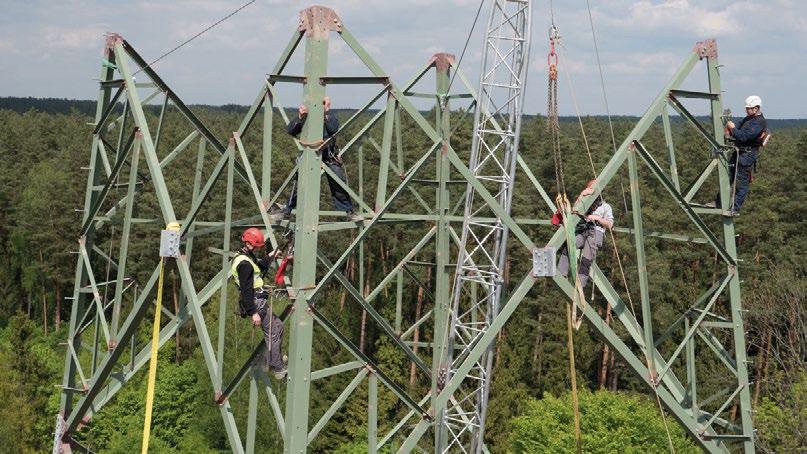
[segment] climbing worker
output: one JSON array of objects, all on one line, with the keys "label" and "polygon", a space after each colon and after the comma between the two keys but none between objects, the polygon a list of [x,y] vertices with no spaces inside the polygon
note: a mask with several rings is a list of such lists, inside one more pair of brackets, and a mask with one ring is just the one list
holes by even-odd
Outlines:
[{"label": "climbing worker", "polygon": [[[329,97],[324,97],[323,102],[325,113],[324,117],[323,140],[329,142],[321,151],[322,162],[343,182],[347,185],[347,179],[338,147],[332,137],[338,130],[340,125],[336,115],[330,113],[331,102]],[[361,221],[363,217],[354,213],[354,209],[349,194],[328,174],[327,178],[334,206],[337,210],[346,212],[347,220],[355,222]],[[298,109],[298,116],[291,121],[287,128],[288,134],[297,137],[300,133],[306,121],[308,113],[305,105],[301,105]],[[273,217],[277,220],[286,218],[297,205],[297,181],[294,187],[288,203],[273,213]]]},{"label": "climbing worker", "polygon": [[[606,229],[612,229],[614,217],[611,206],[605,202],[600,193],[578,223],[575,229],[575,235],[576,249],[580,250],[580,263],[578,267],[578,271],[581,287],[585,287],[588,282],[591,265],[594,263],[598,250],[602,247]],[[567,244],[561,248],[561,255],[557,268],[558,273],[564,276],[569,272],[569,262]],[[593,194],[596,180],[591,180],[577,198],[575,204],[583,197]]]},{"label": "climbing worker", "polygon": [[752,172],[758,157],[760,147],[764,145],[767,139],[767,123],[761,111],[761,97],[752,95],[745,99],[746,116],[737,125],[732,121],[726,122],[729,138],[735,142],[736,149],[732,154],[729,164],[729,173],[730,181],[734,189],[733,214],[738,213],[747,195],[752,177]]},{"label": "climbing worker", "polygon": [[253,324],[262,326],[266,348],[266,364],[269,370],[273,372],[277,379],[283,379],[287,372],[281,349],[284,327],[283,322],[273,314],[271,308],[267,307],[268,293],[263,287],[264,282],[262,277],[279,251],[274,251],[261,259],[257,258],[256,253],[265,246],[264,234],[256,228],[249,228],[241,235],[242,245],[232,263],[231,273],[240,292],[239,302],[240,314],[243,318],[250,317]]}]

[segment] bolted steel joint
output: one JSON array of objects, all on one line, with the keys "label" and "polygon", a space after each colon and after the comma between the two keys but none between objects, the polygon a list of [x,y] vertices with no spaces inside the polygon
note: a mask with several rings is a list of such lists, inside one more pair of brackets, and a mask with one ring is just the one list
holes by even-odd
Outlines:
[{"label": "bolted steel joint", "polygon": [[312,6],[301,11],[298,27],[298,31],[304,32],[306,36],[321,39],[326,37],[329,31],[342,32],[342,24],[341,20],[335,12],[330,8],[322,6]]}]

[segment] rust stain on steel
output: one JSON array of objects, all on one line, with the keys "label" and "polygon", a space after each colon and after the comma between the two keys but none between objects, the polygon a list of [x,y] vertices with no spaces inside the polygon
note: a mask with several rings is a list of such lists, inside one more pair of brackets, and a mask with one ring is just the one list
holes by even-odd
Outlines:
[{"label": "rust stain on steel", "polygon": [[455,65],[455,55],[449,53],[441,52],[439,53],[435,53],[431,58],[429,64],[435,66],[438,71],[446,71],[450,67]]},{"label": "rust stain on steel", "polygon": [[716,41],[713,39],[709,39],[697,42],[693,50],[698,53],[700,59],[709,58],[717,59],[718,55]]},{"label": "rust stain on steel", "polygon": [[105,58],[110,59],[114,53],[114,49],[115,45],[119,42],[123,42],[122,36],[116,33],[106,33],[105,38],[104,54]]},{"label": "rust stain on steel", "polygon": [[330,8],[323,6],[316,5],[305,9],[300,12],[300,19],[298,27],[298,31],[305,32],[306,36],[318,38],[326,36],[328,31],[333,31],[341,33],[342,29],[342,22],[338,15]]}]

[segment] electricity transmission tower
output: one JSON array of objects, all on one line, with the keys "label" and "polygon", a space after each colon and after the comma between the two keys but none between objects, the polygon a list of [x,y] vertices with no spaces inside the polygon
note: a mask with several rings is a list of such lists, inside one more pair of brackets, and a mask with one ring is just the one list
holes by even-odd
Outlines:
[{"label": "electricity transmission tower", "polygon": [[[529,49],[530,1],[492,1],[480,83],[476,88],[456,67],[453,55],[438,53],[405,85],[395,85],[331,8],[315,6],[302,10],[298,26],[236,130],[221,141],[122,36],[110,34],[104,47],[82,222],[79,227],[78,254],[54,452],[82,449],[81,431],[151,359],[150,346],[138,340],[148,328],[158,276],[159,225],[181,224],[181,256],[171,265],[179,283],[178,306],[165,308],[158,339],[161,347],[184,326],[192,326],[212,384],[211,399],[218,406],[230,448],[237,453],[256,451],[256,432],[262,424],[273,424],[287,452],[303,452],[360,386],[367,386],[368,452],[395,445],[402,451],[484,452],[484,422],[492,369],[491,344],[524,299],[543,297],[532,289],[541,279],[532,267],[509,286],[500,284],[504,258],[531,261],[535,250],[562,246],[564,233],[534,219],[554,211],[555,205],[517,147]],[[722,108],[716,44],[709,41],[698,43],[598,175],[598,188],[605,191],[626,162],[631,182],[632,229],[634,251],[639,269],[646,269],[644,240],[695,241],[717,254],[724,274],[669,326],[657,326],[647,277],[639,274],[641,322],[599,267],[593,266],[593,282],[610,305],[627,337],[620,337],[590,305],[582,310],[592,329],[618,354],[629,370],[654,390],[667,410],[707,452],[727,452],[732,445],[754,452],[733,218],[723,210],[696,206],[690,201],[715,173],[723,207],[731,196],[721,115]],[[289,377],[280,385],[252,365],[264,346],[257,342],[249,357],[226,350],[229,258],[233,238],[247,225],[262,228],[275,249],[291,231],[294,245],[294,272],[279,288],[288,300],[283,314],[289,346]],[[350,223],[320,205],[320,180],[330,169],[321,165],[324,96],[356,83],[373,87],[373,94],[336,132],[342,158],[356,164],[358,184],[341,184],[365,220]],[[329,294],[344,291],[399,354],[416,367],[416,386],[407,386],[340,329]],[[393,257],[396,264],[374,283],[344,273],[345,265],[354,257],[363,276],[367,241],[389,232],[390,224],[404,224],[416,239],[414,248]],[[278,95],[284,84],[300,84],[309,118],[295,143],[298,159],[290,172],[277,176],[278,138],[272,135],[274,121],[289,122]],[[704,144],[704,169],[689,188],[680,186],[668,113],[671,107],[695,128]],[[666,191],[695,233],[644,232],[640,189]],[[452,147],[450,101],[469,99],[475,116],[471,153]],[[713,354],[727,371],[725,389],[710,397],[698,395],[699,357]],[[363,65],[363,74],[335,77],[328,72],[329,40],[340,39]],[[267,211],[297,180],[298,203],[293,220],[272,221]],[[509,208],[515,191],[535,193],[545,204],[529,219],[513,217]],[[666,169],[641,141],[660,115],[666,138]],[[132,275],[134,242],[154,248],[154,271],[144,277]],[[311,410],[324,379],[346,382],[341,394],[322,413]],[[433,305],[416,320],[404,315],[405,297],[422,288]],[[334,342],[352,358],[345,362],[313,363],[313,352],[325,342]],[[709,88],[699,93],[679,89],[698,63],[706,64]],[[379,419],[379,392],[393,396],[402,409],[392,421]],[[710,103],[710,122],[704,125],[684,106],[683,99],[702,99]],[[387,287],[395,287],[395,317],[388,319],[376,305]],[[171,120],[190,132],[181,140],[167,146],[162,136]],[[430,123],[409,98],[434,99],[436,120]],[[574,284],[565,276],[546,277],[565,297],[574,298]],[[220,254],[220,269],[212,271],[198,264],[204,253]],[[176,186],[170,175],[195,175],[192,191]],[[302,55],[302,74],[287,74],[293,56]],[[648,189],[639,177],[639,163],[658,183]],[[258,405],[269,405],[274,421],[258,421]],[[434,92],[416,91],[418,83],[434,75]],[[230,399],[238,392],[248,393],[246,409],[238,408]],[[433,268],[433,278],[425,281],[415,268],[423,263]],[[250,199],[249,212],[232,208],[241,195]],[[319,232],[343,232],[344,241],[327,241]],[[544,228],[548,242],[526,232]],[[412,146],[414,136],[426,137],[426,146]],[[452,76],[465,91],[450,92]],[[726,412],[733,404],[739,410],[733,422]],[[584,212],[592,200],[584,198],[576,208]],[[432,329],[416,343],[412,333]]]}]

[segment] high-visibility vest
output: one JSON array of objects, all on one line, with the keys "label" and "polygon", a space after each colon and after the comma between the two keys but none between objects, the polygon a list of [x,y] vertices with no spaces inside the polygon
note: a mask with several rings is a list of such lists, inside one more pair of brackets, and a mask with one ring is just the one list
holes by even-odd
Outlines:
[{"label": "high-visibility vest", "polygon": [[257,264],[252,258],[245,254],[239,253],[233,261],[231,268],[231,272],[236,284],[240,287],[239,278],[237,268],[244,261],[248,261],[251,265],[253,269],[253,289],[259,289],[263,287],[263,280],[261,276],[261,270]]}]

